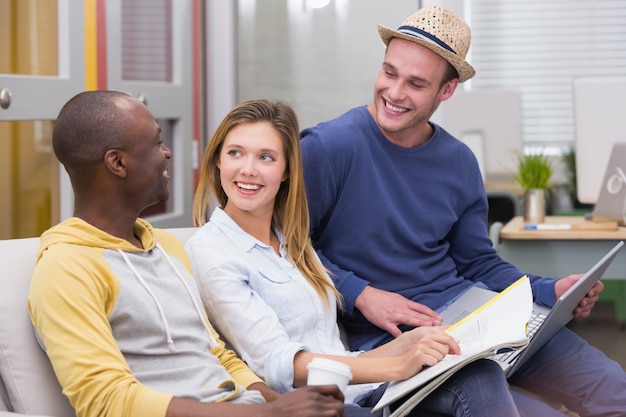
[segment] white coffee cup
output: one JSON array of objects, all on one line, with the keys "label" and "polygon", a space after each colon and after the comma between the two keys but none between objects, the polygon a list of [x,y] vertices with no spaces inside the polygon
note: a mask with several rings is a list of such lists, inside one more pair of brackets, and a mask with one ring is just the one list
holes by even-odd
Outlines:
[{"label": "white coffee cup", "polygon": [[350,367],[343,363],[329,359],[316,357],[307,366],[308,372],[307,385],[329,385],[336,384],[342,392],[343,392],[351,379],[352,379],[352,375]]}]

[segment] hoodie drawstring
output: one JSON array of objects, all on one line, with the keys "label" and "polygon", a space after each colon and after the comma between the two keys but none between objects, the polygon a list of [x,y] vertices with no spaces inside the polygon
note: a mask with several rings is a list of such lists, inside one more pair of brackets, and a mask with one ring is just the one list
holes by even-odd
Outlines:
[{"label": "hoodie drawstring", "polygon": [[186,281],[182,275],[179,270],[174,264],[171,258],[167,252],[163,249],[161,245],[157,241],[156,246],[164,255],[170,265],[175,272],[181,282],[186,289],[189,296],[191,300],[196,312],[206,331],[210,338],[210,345],[211,349],[217,347],[217,343],[213,337],[211,330],[207,324],[206,317],[202,308],[198,304],[189,285]]},{"label": "hoodie drawstring", "polygon": [[[146,282],[136,269],[126,254],[126,253],[119,249],[116,251],[118,251],[139,282],[155,302],[165,329],[167,342],[170,352],[176,352],[176,348],[172,338],[169,324],[160,303]],[[156,246],[164,255],[169,264],[185,288],[190,298],[198,316],[209,336],[209,345],[211,349],[215,348],[217,344],[204,318],[202,311],[198,305],[188,284],[174,264],[169,255],[161,246],[158,242]]]}]

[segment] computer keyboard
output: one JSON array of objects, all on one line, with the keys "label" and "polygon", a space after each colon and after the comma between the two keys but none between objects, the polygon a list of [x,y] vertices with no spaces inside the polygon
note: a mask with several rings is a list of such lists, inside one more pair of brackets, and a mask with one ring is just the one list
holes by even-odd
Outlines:
[{"label": "computer keyboard", "polygon": [[[530,341],[540,326],[544,322],[546,315],[542,313],[533,312],[531,316],[530,320],[528,324],[528,337]],[[491,356],[490,358],[494,360],[509,363],[509,364],[513,362],[521,352],[521,349],[512,349]]]}]

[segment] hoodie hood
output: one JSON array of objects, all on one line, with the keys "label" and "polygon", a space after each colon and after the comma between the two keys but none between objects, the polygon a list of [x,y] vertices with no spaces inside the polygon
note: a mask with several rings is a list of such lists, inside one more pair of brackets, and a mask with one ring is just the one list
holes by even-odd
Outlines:
[{"label": "hoodie hood", "polygon": [[62,243],[116,250],[121,250],[125,252],[137,252],[148,251],[152,249],[156,246],[156,240],[152,226],[143,219],[138,218],[133,227],[135,235],[142,241],[143,249],[135,246],[123,239],[111,235],[93,226],[80,218],[72,217],[45,231],[41,236],[40,241],[40,246],[37,256],[37,262],[44,251],[54,244]]}]

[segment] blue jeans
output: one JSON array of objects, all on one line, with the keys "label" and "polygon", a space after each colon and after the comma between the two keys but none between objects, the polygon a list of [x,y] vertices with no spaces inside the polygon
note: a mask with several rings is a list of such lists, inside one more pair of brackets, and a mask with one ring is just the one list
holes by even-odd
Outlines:
[{"label": "blue jeans", "polygon": [[558,332],[510,378],[510,382],[537,394],[550,401],[563,404],[570,410],[583,416],[604,417],[622,417],[626,415],[626,374],[618,363],[606,357],[602,352],[590,345],[584,340],[567,328],[563,328]]},{"label": "blue jeans", "polygon": [[356,405],[352,404],[345,404],[345,411],[347,417],[382,417],[382,413],[374,414],[371,413],[372,407],[360,407]]},{"label": "blue jeans", "polygon": [[[509,390],[506,379],[499,365],[492,361],[486,359],[482,359],[469,364],[457,372],[416,406],[408,416],[431,416],[484,417],[520,417],[517,407]],[[384,390],[384,386],[374,392],[371,396],[360,404],[367,407],[375,405]],[[394,409],[393,405],[389,408]]]}]

